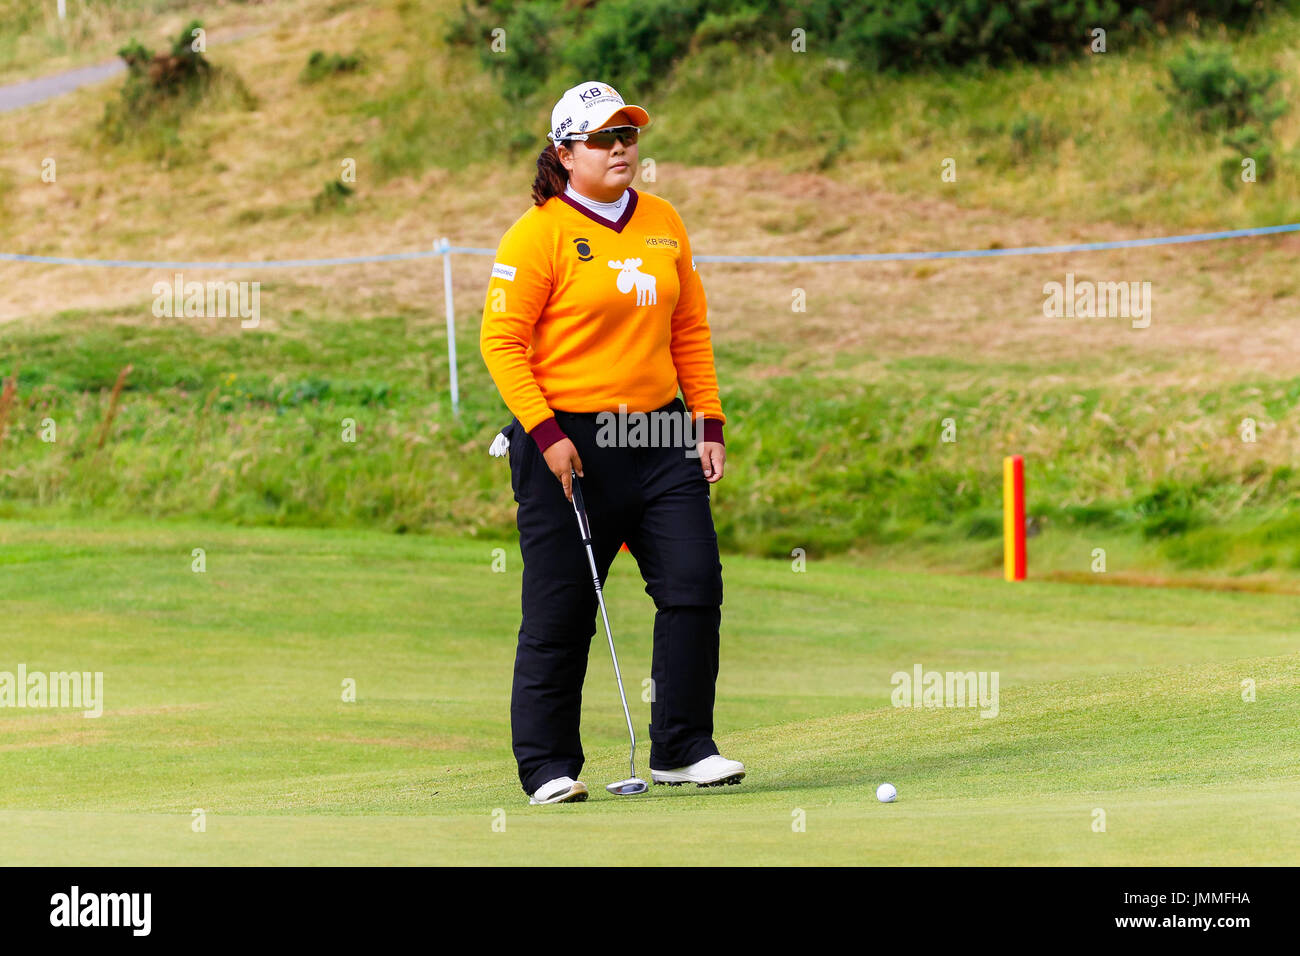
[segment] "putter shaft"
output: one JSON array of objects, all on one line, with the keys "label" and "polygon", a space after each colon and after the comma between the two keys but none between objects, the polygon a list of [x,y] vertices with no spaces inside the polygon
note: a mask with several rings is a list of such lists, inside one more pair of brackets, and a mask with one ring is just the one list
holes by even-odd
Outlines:
[{"label": "putter shaft", "polygon": [[631,777],[635,779],[635,758],[636,738],[627,702],[609,620],[603,597],[603,592],[595,559],[590,529],[576,471],[571,470],[573,505],[586,551],[598,601],[605,627],[617,683],[628,729],[631,746],[629,758]]}]

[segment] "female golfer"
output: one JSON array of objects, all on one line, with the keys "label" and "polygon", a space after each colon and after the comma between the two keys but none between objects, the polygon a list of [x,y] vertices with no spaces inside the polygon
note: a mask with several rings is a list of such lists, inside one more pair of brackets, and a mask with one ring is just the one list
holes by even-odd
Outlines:
[{"label": "female golfer", "polygon": [[572,503],[571,468],[580,478],[601,583],[624,541],[636,561],[657,608],[653,636],[649,765],[654,783],[713,785],[740,782],[744,764],[721,757],[712,737],[722,591],[721,567],[708,487],[723,477],[723,424],[704,294],[682,220],[668,201],[630,188],[637,168],[639,132],[650,116],[604,83],[590,82],[568,89],[555,106],[532,190],[534,204],[504,233],[492,269],[479,342],[484,361],[513,417],[506,434],[523,563],[522,609],[511,700],[512,742],[522,787],[534,805],[586,800],[588,790],[578,778],[585,761],[579,735],[581,696],[598,603]]}]

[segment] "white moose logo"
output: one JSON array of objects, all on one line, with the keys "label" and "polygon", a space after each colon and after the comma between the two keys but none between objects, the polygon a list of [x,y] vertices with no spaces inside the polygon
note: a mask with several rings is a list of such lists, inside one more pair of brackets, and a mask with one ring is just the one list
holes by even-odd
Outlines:
[{"label": "white moose logo", "polygon": [[628,293],[635,286],[637,294],[637,305],[652,305],[657,303],[656,282],[655,276],[637,271],[643,260],[638,257],[622,261],[608,260],[609,268],[620,270],[616,283],[618,290],[623,293]]}]

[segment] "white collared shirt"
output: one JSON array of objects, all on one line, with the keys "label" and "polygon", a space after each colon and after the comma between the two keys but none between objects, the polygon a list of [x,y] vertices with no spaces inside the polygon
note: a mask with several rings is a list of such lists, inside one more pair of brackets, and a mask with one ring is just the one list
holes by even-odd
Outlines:
[{"label": "white collared shirt", "polygon": [[627,190],[614,202],[610,203],[600,202],[589,198],[577,192],[570,183],[566,183],[565,190],[565,195],[597,214],[615,223],[622,215],[630,198]]}]

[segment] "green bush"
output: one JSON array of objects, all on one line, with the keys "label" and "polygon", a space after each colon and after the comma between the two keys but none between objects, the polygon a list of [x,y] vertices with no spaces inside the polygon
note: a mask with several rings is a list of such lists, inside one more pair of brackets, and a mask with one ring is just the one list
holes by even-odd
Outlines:
[{"label": "green bush", "polygon": [[1255,16],[1279,5],[1269,0],[1165,0],[1159,4],[1124,2],[1117,0],[967,0],[961,3],[950,0],[873,0],[849,5],[835,0],[814,0],[805,4],[788,4],[800,12],[810,34],[833,39],[842,54],[853,57],[869,68],[899,70],[980,63],[1043,62],[1077,54],[1089,45],[1093,28],[1105,28],[1109,37],[1123,37],[1125,42],[1152,29],[1206,21],[1237,27],[1247,25]]},{"label": "green bush", "polygon": [[194,49],[194,31],[202,28],[198,20],[187,25],[174,42],[169,53],[155,54],[134,38],[118,51],[118,56],[126,63],[128,71],[119,102],[110,106],[111,127],[120,135],[126,125],[143,123],[156,111],[181,98],[193,102],[201,98],[211,78],[212,68],[203,53]]},{"label": "green bush", "polygon": [[317,49],[311,53],[307,62],[300,74],[300,81],[304,83],[313,83],[337,74],[359,71],[364,63],[364,56],[357,50],[348,55],[334,53],[329,55]]},{"label": "green bush", "polygon": [[690,50],[692,38],[711,5],[701,0],[606,0],[593,9],[583,23],[581,30],[566,47],[565,56],[581,76],[595,78],[613,76],[634,89],[648,88],[663,71],[664,65],[676,62]]},{"label": "green bush", "polygon": [[1242,181],[1243,170],[1242,161],[1248,158],[1255,161],[1255,182],[1266,182],[1274,178],[1277,165],[1274,150],[1255,126],[1248,126],[1224,136],[1224,143],[1235,153],[1222,161],[1221,170],[1225,183],[1230,186],[1235,186]]},{"label": "green bush", "polygon": [[[1112,0],[865,0],[851,4],[836,0],[608,0],[572,5],[560,0],[492,0],[471,4],[463,0],[461,10],[444,31],[446,42],[479,48],[485,67],[501,72],[503,94],[510,99],[526,97],[555,70],[574,80],[587,77],[640,89],[667,75],[674,63],[692,50],[727,42],[777,51],[790,48],[796,32],[801,30],[809,53],[846,59],[862,69],[899,71],[980,63],[1040,62],[1079,54],[1091,43],[1091,31],[1099,26],[1125,43],[1151,30],[1213,22],[1240,28],[1275,7],[1295,5],[1296,0],[1164,0],[1156,5]],[[504,28],[505,51],[490,48],[494,30]]]},{"label": "green bush", "polygon": [[[566,10],[562,0],[541,0],[519,5],[510,0],[491,4],[493,9],[480,20],[467,12],[468,23],[451,27],[445,38],[451,43],[464,36],[469,44],[478,46],[484,67],[496,71],[501,77],[503,97],[513,100],[527,97],[564,55],[565,34],[572,26],[572,11]],[[489,43],[493,29],[504,29],[505,49],[499,52],[491,48]]]},{"label": "green bush", "polygon": [[1156,538],[1182,535],[1204,523],[1200,502],[1188,486],[1169,481],[1161,481],[1149,492],[1138,499],[1135,505],[1135,513],[1143,519],[1141,527],[1143,535],[1148,538]]},{"label": "green bush", "polygon": [[1170,64],[1170,74],[1173,85],[1164,91],[1174,107],[1188,113],[1201,128],[1216,131],[1231,130],[1249,123],[1256,124],[1266,130],[1286,109],[1284,98],[1269,96],[1281,76],[1276,70],[1241,71],[1233,63],[1230,51],[1222,47],[1197,49],[1187,46],[1181,55]]},{"label": "green bush", "polygon": [[1164,90],[1174,110],[1186,113],[1200,129],[1224,132],[1222,141],[1233,153],[1220,162],[1220,171],[1226,185],[1233,188],[1242,182],[1243,160],[1249,158],[1255,162],[1254,182],[1264,183],[1275,176],[1277,163],[1274,150],[1268,139],[1271,124],[1287,110],[1285,98],[1272,93],[1280,78],[1278,71],[1270,69],[1247,72],[1237,68],[1228,49],[1220,46],[1198,49],[1188,46],[1170,65],[1171,86]]},{"label": "green bush", "polygon": [[337,179],[332,179],[327,181],[321,191],[315,198],[313,202],[313,208],[316,213],[342,208],[346,202],[355,192],[353,188],[342,181]]},{"label": "green bush", "polygon": [[1000,512],[989,510],[982,510],[974,513],[967,517],[965,524],[965,532],[967,537],[973,539],[989,539],[998,537],[1003,534],[1003,519]]},{"label": "green bush", "polygon": [[743,5],[737,9],[722,11],[709,10],[693,31],[692,43],[697,46],[706,46],[729,41],[735,43],[760,43],[768,38],[766,10],[762,7]]},{"label": "green bush", "polygon": [[193,20],[181,31],[168,52],[156,54],[134,38],[117,52],[129,68],[119,98],[106,104],[100,128],[111,143],[143,142],[156,159],[173,158],[181,146],[179,131],[186,117],[217,90],[243,109],[254,109],[256,100],[235,74],[215,68],[200,50],[194,49],[194,32],[202,28],[200,21]]}]

